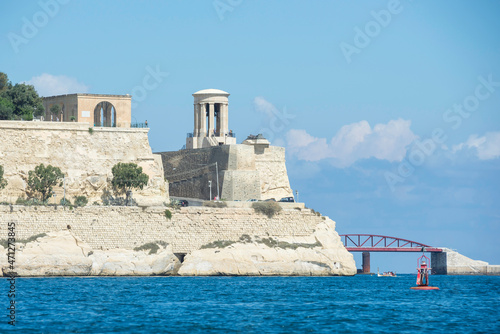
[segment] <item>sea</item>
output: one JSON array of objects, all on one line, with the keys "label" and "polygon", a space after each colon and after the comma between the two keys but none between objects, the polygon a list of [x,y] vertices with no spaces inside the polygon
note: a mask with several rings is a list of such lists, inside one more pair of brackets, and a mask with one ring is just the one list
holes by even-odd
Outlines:
[{"label": "sea", "polygon": [[416,275],[408,275],[393,277],[381,277],[366,275],[357,275],[353,277],[83,277],[19,278],[15,279],[15,325],[8,324],[10,300],[7,296],[12,283],[3,277],[1,299],[3,314],[0,332],[31,333],[500,333],[500,276],[430,276],[430,285],[439,287],[439,291],[414,291],[409,288],[415,285]]}]

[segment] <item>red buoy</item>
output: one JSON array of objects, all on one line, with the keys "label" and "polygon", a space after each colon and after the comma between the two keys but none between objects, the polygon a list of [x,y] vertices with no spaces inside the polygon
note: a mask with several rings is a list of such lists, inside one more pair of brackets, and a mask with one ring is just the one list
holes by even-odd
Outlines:
[{"label": "red buoy", "polygon": [[430,265],[430,259],[423,254],[417,261],[417,280],[416,282],[417,286],[415,287],[411,287],[411,289],[416,290],[439,290],[439,288],[437,287],[429,286],[429,272],[431,269],[429,265],[428,267],[428,262]]}]

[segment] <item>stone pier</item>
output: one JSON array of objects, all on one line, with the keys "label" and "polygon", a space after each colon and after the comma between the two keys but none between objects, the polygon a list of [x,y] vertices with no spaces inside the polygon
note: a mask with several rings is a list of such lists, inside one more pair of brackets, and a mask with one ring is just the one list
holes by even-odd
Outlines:
[{"label": "stone pier", "polygon": [[432,273],[439,275],[500,275],[500,265],[491,265],[487,262],[483,261],[474,260],[462,255],[457,252],[447,248],[442,248],[443,252],[439,253],[431,253],[431,259]]}]

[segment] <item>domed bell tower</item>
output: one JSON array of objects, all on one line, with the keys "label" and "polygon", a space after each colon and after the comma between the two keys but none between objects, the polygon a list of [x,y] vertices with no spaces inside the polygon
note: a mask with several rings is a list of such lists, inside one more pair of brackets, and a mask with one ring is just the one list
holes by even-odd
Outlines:
[{"label": "domed bell tower", "polygon": [[216,89],[205,89],[192,94],[194,98],[194,129],[193,133],[189,133],[186,140],[186,149],[192,149],[224,145],[236,144],[236,138],[234,133],[228,128],[228,97],[230,94],[224,91]]}]

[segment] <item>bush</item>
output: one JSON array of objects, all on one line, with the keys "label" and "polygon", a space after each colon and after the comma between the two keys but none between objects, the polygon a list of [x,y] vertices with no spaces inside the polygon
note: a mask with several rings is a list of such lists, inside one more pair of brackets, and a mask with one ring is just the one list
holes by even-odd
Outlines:
[{"label": "bush", "polygon": [[34,170],[28,172],[29,178],[28,176],[27,186],[28,194],[32,194],[34,198],[37,194],[42,201],[47,201],[52,195],[53,191],[53,187],[57,185],[62,187],[62,180],[64,177],[64,175],[58,167],[54,167],[50,165],[44,166],[44,164],[39,164],[41,165],[36,166]]},{"label": "bush", "polygon": [[256,241],[259,243],[262,243],[271,248],[291,249],[295,250],[300,247],[303,248],[310,248],[321,247],[322,245],[319,241],[315,241],[317,242],[312,244],[302,243],[290,243],[283,241],[279,241],[272,238],[264,238]]},{"label": "bush", "polygon": [[2,165],[0,165],[0,189],[2,189],[6,187],[7,183],[7,182],[4,178],[4,169]]},{"label": "bush", "polygon": [[215,208],[225,208],[227,207],[227,203],[226,202],[216,201],[218,202],[206,201],[204,203],[203,201],[203,206]]},{"label": "bush", "polygon": [[83,196],[76,196],[74,200],[75,207],[76,206],[82,207],[87,205],[88,204],[88,200],[87,197]]},{"label": "bush", "polygon": [[172,217],[172,214],[170,210],[166,209],[165,212],[165,216],[169,221]]},{"label": "bush", "polygon": [[17,199],[15,204],[18,205],[33,206],[37,205],[39,206],[43,206],[47,205],[47,201],[42,201],[36,198],[33,198],[25,199],[21,197],[17,198]]},{"label": "bush", "polygon": [[218,240],[220,241],[215,241],[205,245],[201,246],[200,250],[201,249],[216,248],[225,248],[237,242],[233,241],[225,240]]},{"label": "bush", "polygon": [[156,252],[160,249],[160,245],[161,246],[165,247],[169,244],[163,241],[153,241],[155,242],[150,242],[143,245],[139,247],[134,248],[134,252],[135,251],[149,250],[149,255],[158,253]]},{"label": "bush", "polygon": [[253,202],[252,207],[255,211],[256,212],[264,214],[270,218],[271,218],[282,210],[281,206],[278,203],[270,201],[268,202]]},{"label": "bush", "polygon": [[88,132],[92,135],[94,133],[94,129],[91,127],[89,127]]},{"label": "bush", "polygon": [[61,198],[60,205],[65,206],[70,206],[72,205],[70,200],[68,199],[63,198],[62,200]]}]

